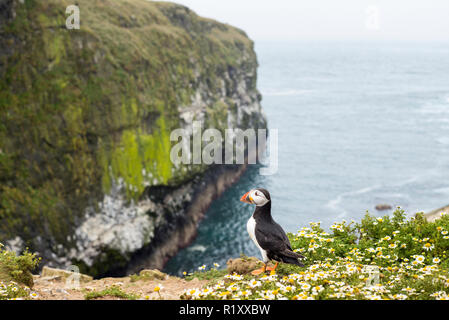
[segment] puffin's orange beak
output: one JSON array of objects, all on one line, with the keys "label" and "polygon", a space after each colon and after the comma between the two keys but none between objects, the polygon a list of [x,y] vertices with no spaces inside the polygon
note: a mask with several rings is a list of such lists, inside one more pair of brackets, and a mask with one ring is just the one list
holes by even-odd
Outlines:
[{"label": "puffin's orange beak", "polygon": [[243,195],[240,200],[241,201],[247,203],[252,204],[252,200],[250,196],[249,195],[250,191],[249,191]]}]

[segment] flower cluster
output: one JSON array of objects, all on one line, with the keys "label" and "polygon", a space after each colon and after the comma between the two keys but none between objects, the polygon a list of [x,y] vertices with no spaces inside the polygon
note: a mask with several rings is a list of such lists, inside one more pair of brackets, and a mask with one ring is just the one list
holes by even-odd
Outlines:
[{"label": "flower cluster", "polygon": [[38,294],[32,291],[31,290],[30,288],[26,286],[22,286],[17,283],[13,281],[5,282],[0,281],[0,300],[17,300],[32,299],[36,299],[38,298]]},{"label": "flower cluster", "polygon": [[38,297],[36,293],[32,292],[27,284],[32,284],[32,276],[31,271],[36,267],[40,260],[35,254],[31,254],[27,249],[20,255],[16,255],[16,253],[5,249],[4,245],[0,242],[0,277],[3,281],[0,280],[0,300],[32,299],[34,299]]},{"label": "flower cluster", "polygon": [[378,300],[385,299],[405,300],[410,299],[449,299],[449,262],[446,252],[449,248],[449,242],[447,236],[449,228],[449,216],[444,216],[434,222],[427,222],[423,216],[419,214],[413,218],[407,219],[404,212],[399,209],[392,216],[374,217],[367,214],[360,223],[342,221],[331,226],[330,233],[325,232],[318,223],[311,223],[309,227],[302,228],[295,234],[289,234],[293,249],[306,257],[303,268],[291,265],[280,264],[277,274],[265,275],[258,277],[234,274],[227,275],[204,287],[186,290],[182,297],[188,299],[291,299],[295,300],[336,299]]}]

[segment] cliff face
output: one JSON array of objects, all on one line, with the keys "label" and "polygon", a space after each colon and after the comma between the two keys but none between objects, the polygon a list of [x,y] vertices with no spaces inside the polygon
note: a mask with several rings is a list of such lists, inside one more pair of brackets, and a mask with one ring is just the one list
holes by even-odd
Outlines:
[{"label": "cliff face", "polygon": [[187,8],[175,4],[140,0],[79,0],[81,29],[66,29],[66,7],[73,4],[71,0],[0,0],[0,241],[18,250],[26,246],[38,251],[47,264],[58,266],[79,265],[83,271],[95,275],[135,269],[142,265],[159,267],[194,235],[198,221],[211,201],[243,172],[244,166],[174,165],[170,160],[170,132],[177,128],[189,128],[193,120],[202,120],[204,127],[227,128],[264,128],[266,124],[260,105],[260,95],[256,88],[257,61],[252,43],[241,30],[198,16]]}]

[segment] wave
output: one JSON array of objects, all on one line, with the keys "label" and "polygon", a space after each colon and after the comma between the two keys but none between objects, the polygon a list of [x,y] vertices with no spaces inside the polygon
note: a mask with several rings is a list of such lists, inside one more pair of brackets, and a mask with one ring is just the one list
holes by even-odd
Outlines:
[{"label": "wave", "polygon": [[430,101],[424,104],[418,111],[419,113],[424,114],[436,115],[449,114],[449,94],[446,95],[438,97],[431,102]]},{"label": "wave", "polygon": [[426,104],[419,109],[419,113],[424,114],[434,115],[449,114],[449,108],[448,104],[442,103],[438,103],[434,104]]},{"label": "wave", "polygon": [[384,201],[389,202],[395,207],[396,203],[401,202],[401,205],[410,201],[410,196],[409,194],[397,192],[399,187],[401,189],[405,186],[416,182],[420,179],[426,176],[426,175],[412,177],[401,182],[387,185],[378,184],[352,191],[345,192],[340,194],[334,199],[331,200],[326,203],[325,207],[331,209],[332,211],[339,212],[337,218],[340,218],[347,215],[344,203],[350,206],[351,198],[353,200],[359,196],[368,194],[372,201],[373,202],[379,201],[380,202]]},{"label": "wave", "polygon": [[339,195],[334,199],[329,201],[325,206],[326,207],[335,211],[339,210],[343,210],[342,213],[344,212],[346,216],[346,211],[341,208],[340,205],[344,198],[350,197],[351,196],[360,195],[362,194],[371,192],[380,187],[382,187],[380,185],[376,185],[371,187],[366,187],[358,190],[346,192]]},{"label": "wave", "polygon": [[449,187],[444,187],[442,188],[437,188],[433,190],[434,192],[442,194],[449,195]]},{"label": "wave", "polygon": [[444,145],[449,145],[449,137],[445,136],[444,136],[437,138],[436,141],[441,144]]},{"label": "wave", "polygon": [[205,246],[201,245],[194,245],[190,247],[189,246],[188,251],[194,251],[205,252],[207,248]]},{"label": "wave", "polygon": [[286,89],[284,90],[261,90],[264,97],[265,96],[296,96],[303,95],[307,93],[311,92],[311,90],[307,90],[303,89],[304,90],[298,89]]}]

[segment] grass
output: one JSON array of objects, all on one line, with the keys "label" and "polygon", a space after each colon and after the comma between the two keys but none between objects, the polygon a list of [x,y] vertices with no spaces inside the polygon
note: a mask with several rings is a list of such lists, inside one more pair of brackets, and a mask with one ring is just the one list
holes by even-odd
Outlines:
[{"label": "grass", "polygon": [[136,282],[141,280],[145,281],[158,280],[164,280],[166,276],[164,273],[157,271],[150,270],[148,271],[142,272],[139,274],[134,274],[130,275],[130,281],[132,282]]},{"label": "grass", "polygon": [[196,278],[199,280],[214,280],[219,279],[226,275],[228,271],[224,270],[211,269],[204,272],[199,271],[186,275],[185,278],[188,282]]},{"label": "grass", "polygon": [[101,291],[94,291],[85,293],[85,297],[84,295],[85,300],[91,300],[100,298],[105,297],[115,297],[123,299],[132,300],[137,300],[141,298],[140,296],[133,294],[129,294],[123,291],[118,287],[116,286],[112,286],[112,287],[105,289]]}]

